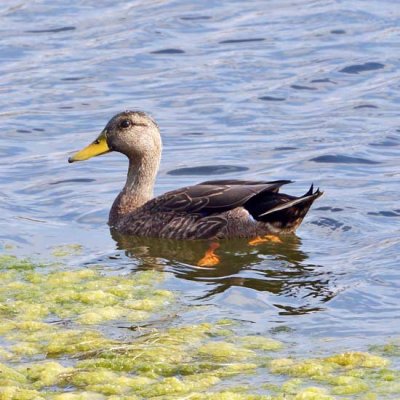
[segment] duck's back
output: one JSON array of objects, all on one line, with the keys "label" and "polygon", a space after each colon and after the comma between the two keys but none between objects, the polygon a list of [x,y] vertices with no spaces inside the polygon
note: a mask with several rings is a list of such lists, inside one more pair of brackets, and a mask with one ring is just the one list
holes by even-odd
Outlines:
[{"label": "duck's back", "polygon": [[318,190],[313,192],[312,188],[303,196],[299,198],[278,193],[280,187],[291,181],[257,181],[219,180],[205,182],[166,193],[151,200],[142,206],[122,217],[115,227],[120,233],[134,236],[168,238],[173,239],[203,239],[243,237],[250,237],[271,233],[292,232],[298,227],[314,200],[322,194]]}]

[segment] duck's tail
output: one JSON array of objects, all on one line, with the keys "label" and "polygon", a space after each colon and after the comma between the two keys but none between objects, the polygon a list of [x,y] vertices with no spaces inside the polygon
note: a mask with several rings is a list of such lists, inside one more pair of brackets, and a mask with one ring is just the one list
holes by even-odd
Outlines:
[{"label": "duck's tail", "polygon": [[314,201],[324,193],[318,189],[314,191],[314,187],[312,184],[310,188],[302,197],[294,197],[282,194],[281,202],[275,206],[258,215],[258,220],[273,225],[278,231],[289,232],[293,232],[301,223]]},{"label": "duck's tail", "polygon": [[319,197],[323,195],[323,192],[318,188],[314,193],[313,187],[313,183],[310,188],[307,193],[306,193],[302,196],[298,198],[296,198],[285,203],[279,205],[259,215],[259,217],[263,217],[269,214],[288,209],[297,205],[301,204],[306,205],[303,203],[309,203],[309,205],[306,212],[307,212],[312,203]]}]

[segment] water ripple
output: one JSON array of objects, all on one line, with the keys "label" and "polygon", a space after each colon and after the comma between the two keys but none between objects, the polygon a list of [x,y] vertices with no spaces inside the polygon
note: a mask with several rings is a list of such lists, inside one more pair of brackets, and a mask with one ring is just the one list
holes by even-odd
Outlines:
[{"label": "water ripple", "polygon": [[[400,334],[398,323],[398,263],[399,169],[400,149],[398,111],[399,105],[398,2],[373,0],[365,4],[355,0],[339,2],[312,0],[304,2],[280,0],[243,2],[188,2],[183,0],[154,2],[105,1],[96,3],[74,0],[67,2],[3,0],[1,4],[0,116],[3,133],[0,138],[0,246],[15,246],[17,254],[46,256],[51,245],[81,242],[87,251],[85,262],[100,260],[107,266],[113,265],[109,257],[116,254],[115,269],[160,268],[172,275],[170,286],[190,302],[200,303],[203,296],[216,305],[222,318],[230,313],[264,327],[288,326],[305,343],[313,343],[315,336],[334,336],[352,345],[378,337]],[[200,271],[193,268],[193,261],[205,249],[153,245],[124,246],[111,237],[106,223],[108,209],[124,183],[127,162],[121,155],[111,154],[75,165],[67,165],[68,154],[93,141],[114,113],[131,108],[149,111],[160,125],[165,146],[155,194],[204,180],[204,176],[245,179],[291,179],[296,182],[284,189],[291,195],[302,194],[312,182],[325,191],[298,231],[297,238],[281,247],[267,246],[251,250],[244,244],[220,250],[226,259],[220,270]]]}]

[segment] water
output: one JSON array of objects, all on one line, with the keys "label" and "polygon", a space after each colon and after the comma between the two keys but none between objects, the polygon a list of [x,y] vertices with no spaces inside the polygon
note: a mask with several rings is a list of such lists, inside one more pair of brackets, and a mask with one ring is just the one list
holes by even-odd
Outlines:
[{"label": "water", "polygon": [[[248,331],[263,332],[285,327],[291,331],[287,339],[298,344],[294,351],[304,355],[312,349],[365,350],[369,344],[380,344],[400,334],[399,271],[400,170],[399,81],[398,43],[400,10],[396,1],[256,1],[241,2],[131,1],[11,1],[1,1],[0,117],[2,122],[0,154],[0,243],[5,251],[42,260],[50,258],[55,246],[73,244],[83,245],[83,254],[66,257],[65,262],[79,267],[96,263],[122,271],[158,268],[169,274],[166,286],[179,292],[183,302],[192,305],[210,305],[208,319],[226,317],[246,321]],[[67,165],[68,155],[94,139],[113,114],[125,109],[142,109],[152,114],[160,124],[165,148],[156,188],[156,194],[211,178],[268,179],[291,179],[296,182],[285,189],[289,194],[303,194],[312,182],[326,193],[316,202],[296,235],[283,244],[250,248],[245,243],[233,242],[221,247],[222,265],[212,270],[193,267],[204,248],[204,244],[167,244],[157,241],[126,241],[111,235],[105,221],[112,202],[124,182],[127,163],[120,154],[112,154],[83,163]],[[190,314],[186,318],[196,320],[201,316]]]}]

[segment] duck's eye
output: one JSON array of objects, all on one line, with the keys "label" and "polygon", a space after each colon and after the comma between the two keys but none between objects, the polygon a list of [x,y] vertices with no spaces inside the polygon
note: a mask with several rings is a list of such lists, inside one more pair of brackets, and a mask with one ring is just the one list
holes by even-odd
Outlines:
[{"label": "duck's eye", "polygon": [[129,119],[125,119],[121,121],[119,126],[124,129],[129,128],[132,124],[130,120]]}]

